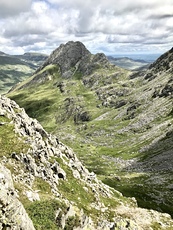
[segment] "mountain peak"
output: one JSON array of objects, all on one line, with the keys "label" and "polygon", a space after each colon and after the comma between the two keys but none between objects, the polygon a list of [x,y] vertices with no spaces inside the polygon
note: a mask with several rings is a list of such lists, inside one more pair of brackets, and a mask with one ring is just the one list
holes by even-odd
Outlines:
[{"label": "mountain peak", "polygon": [[[103,53],[91,54],[89,50],[86,48],[84,44],[78,41],[74,42],[70,41],[65,44],[61,44],[58,48],[54,50],[41,66],[36,70],[32,79],[25,84],[18,85],[17,88],[20,89],[36,83],[42,83],[50,79],[53,79],[50,76],[55,69],[58,74],[61,78],[62,79],[79,78],[83,78],[84,76],[88,76],[94,72],[94,71],[105,68],[106,70],[111,69],[113,65],[108,61],[107,57]],[[28,58],[34,60],[38,57],[30,55],[32,56]],[[25,56],[26,58],[26,55],[22,55]]]},{"label": "mountain peak", "polygon": [[41,68],[41,69],[50,64],[55,64],[59,66],[62,74],[69,70],[69,69],[73,67],[80,61],[87,58],[87,57],[91,56],[91,54],[86,48],[83,43],[82,43],[78,41],[76,42],[70,41],[65,44],[61,44],[58,48],[53,51],[47,60]]},{"label": "mountain peak", "polygon": [[77,71],[81,72],[83,74],[90,74],[95,65],[99,63],[102,65],[109,63],[105,55],[101,53],[94,55],[93,56],[87,48],[86,48],[84,44],[78,41],[74,42],[75,41],[70,41],[65,44],[61,44],[58,48],[53,51],[45,62],[37,71],[38,72],[47,66],[51,64],[57,65],[60,69],[61,73],[63,77],[67,78],[71,76]]}]

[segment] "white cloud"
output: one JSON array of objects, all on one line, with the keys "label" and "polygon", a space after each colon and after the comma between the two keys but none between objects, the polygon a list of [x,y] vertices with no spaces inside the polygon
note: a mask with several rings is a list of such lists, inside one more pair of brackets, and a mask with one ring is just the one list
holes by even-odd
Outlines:
[{"label": "white cloud", "polygon": [[14,0],[16,1],[8,0],[0,0],[0,18],[5,17],[11,16],[26,11],[30,8],[32,1],[33,0]]},{"label": "white cloud", "polygon": [[10,49],[27,51],[32,50],[49,52],[56,48],[60,43],[64,43],[70,40],[80,40],[93,52],[104,52],[108,53],[119,52],[147,52],[151,51],[155,52],[159,50],[164,52],[171,47],[173,28],[173,7],[172,0],[102,0],[87,0],[83,1],[79,0],[18,0],[13,1],[9,0],[0,0],[0,15],[4,17],[0,22],[1,29],[0,34],[0,50],[5,51],[6,48]]}]

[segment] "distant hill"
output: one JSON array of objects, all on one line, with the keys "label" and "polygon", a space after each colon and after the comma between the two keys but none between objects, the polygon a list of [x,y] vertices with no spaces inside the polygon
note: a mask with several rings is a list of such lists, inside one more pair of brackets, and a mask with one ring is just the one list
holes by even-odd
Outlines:
[{"label": "distant hill", "polygon": [[24,80],[28,77],[32,75],[35,70],[43,63],[47,57],[47,56],[43,54],[31,53],[27,53],[23,55],[9,55],[5,53],[0,51],[0,94],[7,92],[10,88],[19,82],[23,81]]},{"label": "distant hill", "polygon": [[19,58],[21,60],[26,62],[31,66],[36,69],[44,62],[42,61],[45,61],[48,56],[48,55],[40,53],[28,52],[26,53],[25,53],[22,55],[16,55],[13,57]]},{"label": "distant hill", "polygon": [[132,70],[139,70],[141,67],[144,71],[144,69],[147,69],[150,63],[146,61],[138,59],[136,60],[126,57],[114,58],[116,57],[109,56],[107,57],[108,59],[111,63],[116,65],[125,69]]}]

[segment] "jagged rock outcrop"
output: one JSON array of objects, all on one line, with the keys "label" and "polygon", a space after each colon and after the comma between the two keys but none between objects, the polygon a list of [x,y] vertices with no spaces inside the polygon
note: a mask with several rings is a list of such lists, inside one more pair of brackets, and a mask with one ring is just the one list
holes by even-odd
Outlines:
[{"label": "jagged rock outcrop", "polygon": [[35,230],[35,229],[31,220],[25,210],[22,204],[18,199],[18,196],[15,190],[12,179],[10,170],[9,170],[4,166],[0,164],[0,228],[1,230],[5,229],[14,230]]},{"label": "jagged rock outcrop", "polygon": [[[70,41],[65,44],[61,44],[58,48],[54,50],[43,64],[38,68],[33,76],[31,81],[28,81],[21,85],[17,85],[12,88],[12,91],[16,89],[22,89],[30,86],[36,84],[40,84],[51,80],[54,76],[54,72],[57,72],[64,80],[71,79],[74,75],[75,77],[76,78],[82,78],[85,76],[89,75],[95,70],[100,68],[104,68],[106,69],[110,67],[111,65],[108,60],[104,53],[98,53],[94,55],[91,54],[86,48],[83,43],[82,43],[78,41],[76,42]],[[61,87],[59,88],[62,89],[61,85],[58,85],[61,83],[58,83],[57,87]]]},{"label": "jagged rock outcrop", "polygon": [[45,62],[37,71],[38,72],[43,69],[47,66],[54,64],[58,66],[62,75],[63,78],[69,78],[75,74],[77,72],[79,72],[85,75],[91,74],[93,69],[99,67],[100,65],[105,66],[109,63],[106,57],[103,53],[95,54],[97,55],[92,55],[81,42],[77,41],[77,42],[70,41],[65,44],[61,44],[58,48],[54,50]]},{"label": "jagged rock outcrop", "polygon": [[[14,122],[15,128],[15,132],[22,137],[27,137],[26,143],[30,145],[30,147],[26,154],[21,153],[17,155],[18,154],[13,153],[12,156],[16,161],[20,161],[26,165],[27,170],[29,170],[33,176],[38,176],[42,177],[52,183],[52,185],[57,184],[59,179],[66,179],[66,174],[57,162],[52,163],[52,164],[48,161],[51,157],[56,156],[61,158],[65,164],[68,164],[72,170],[74,169],[78,171],[81,177],[85,180],[98,182],[95,175],[89,172],[81,163],[71,149],[61,143],[57,138],[57,137],[47,133],[38,122],[36,119],[32,119],[25,113],[24,109],[20,109],[18,105],[13,101],[5,97],[1,97],[0,105],[2,109],[0,110],[1,114],[5,114],[6,116]],[[19,110],[21,112],[16,113],[15,110]],[[35,163],[38,158],[39,162]],[[97,185],[100,183],[96,183]],[[103,188],[106,189],[106,187]]]},{"label": "jagged rock outcrop", "polygon": [[92,55],[91,54],[85,47],[82,43],[78,42],[69,42],[64,45],[63,44],[58,47],[58,48],[54,50],[50,56],[41,68],[43,68],[48,65],[50,64],[54,64],[59,65],[62,74],[63,74],[67,71],[68,71],[79,63],[79,61],[84,60],[82,59],[90,58],[88,57]]}]

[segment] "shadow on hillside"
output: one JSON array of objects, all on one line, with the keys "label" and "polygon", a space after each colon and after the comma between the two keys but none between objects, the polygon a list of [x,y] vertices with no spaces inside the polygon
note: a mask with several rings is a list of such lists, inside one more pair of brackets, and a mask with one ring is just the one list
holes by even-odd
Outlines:
[{"label": "shadow on hillside", "polygon": [[151,173],[149,172],[162,173],[167,173],[173,172],[173,131],[169,131],[171,132],[166,133],[166,136],[155,143],[151,145],[145,147],[141,152],[141,156],[140,160],[131,164],[130,168],[125,168],[125,171],[130,170],[132,169],[133,171]]},{"label": "shadow on hillside", "polygon": [[107,177],[102,181],[105,183],[119,191],[126,197],[135,197],[137,201],[139,207],[156,210],[160,212],[168,213],[173,217],[173,161],[173,130],[172,132],[167,133],[165,138],[160,140],[151,146],[147,146],[145,152],[141,152],[142,156],[140,160],[136,162],[134,161],[131,165],[127,167],[122,169],[121,172],[118,172],[120,176],[117,181],[117,177]]}]

